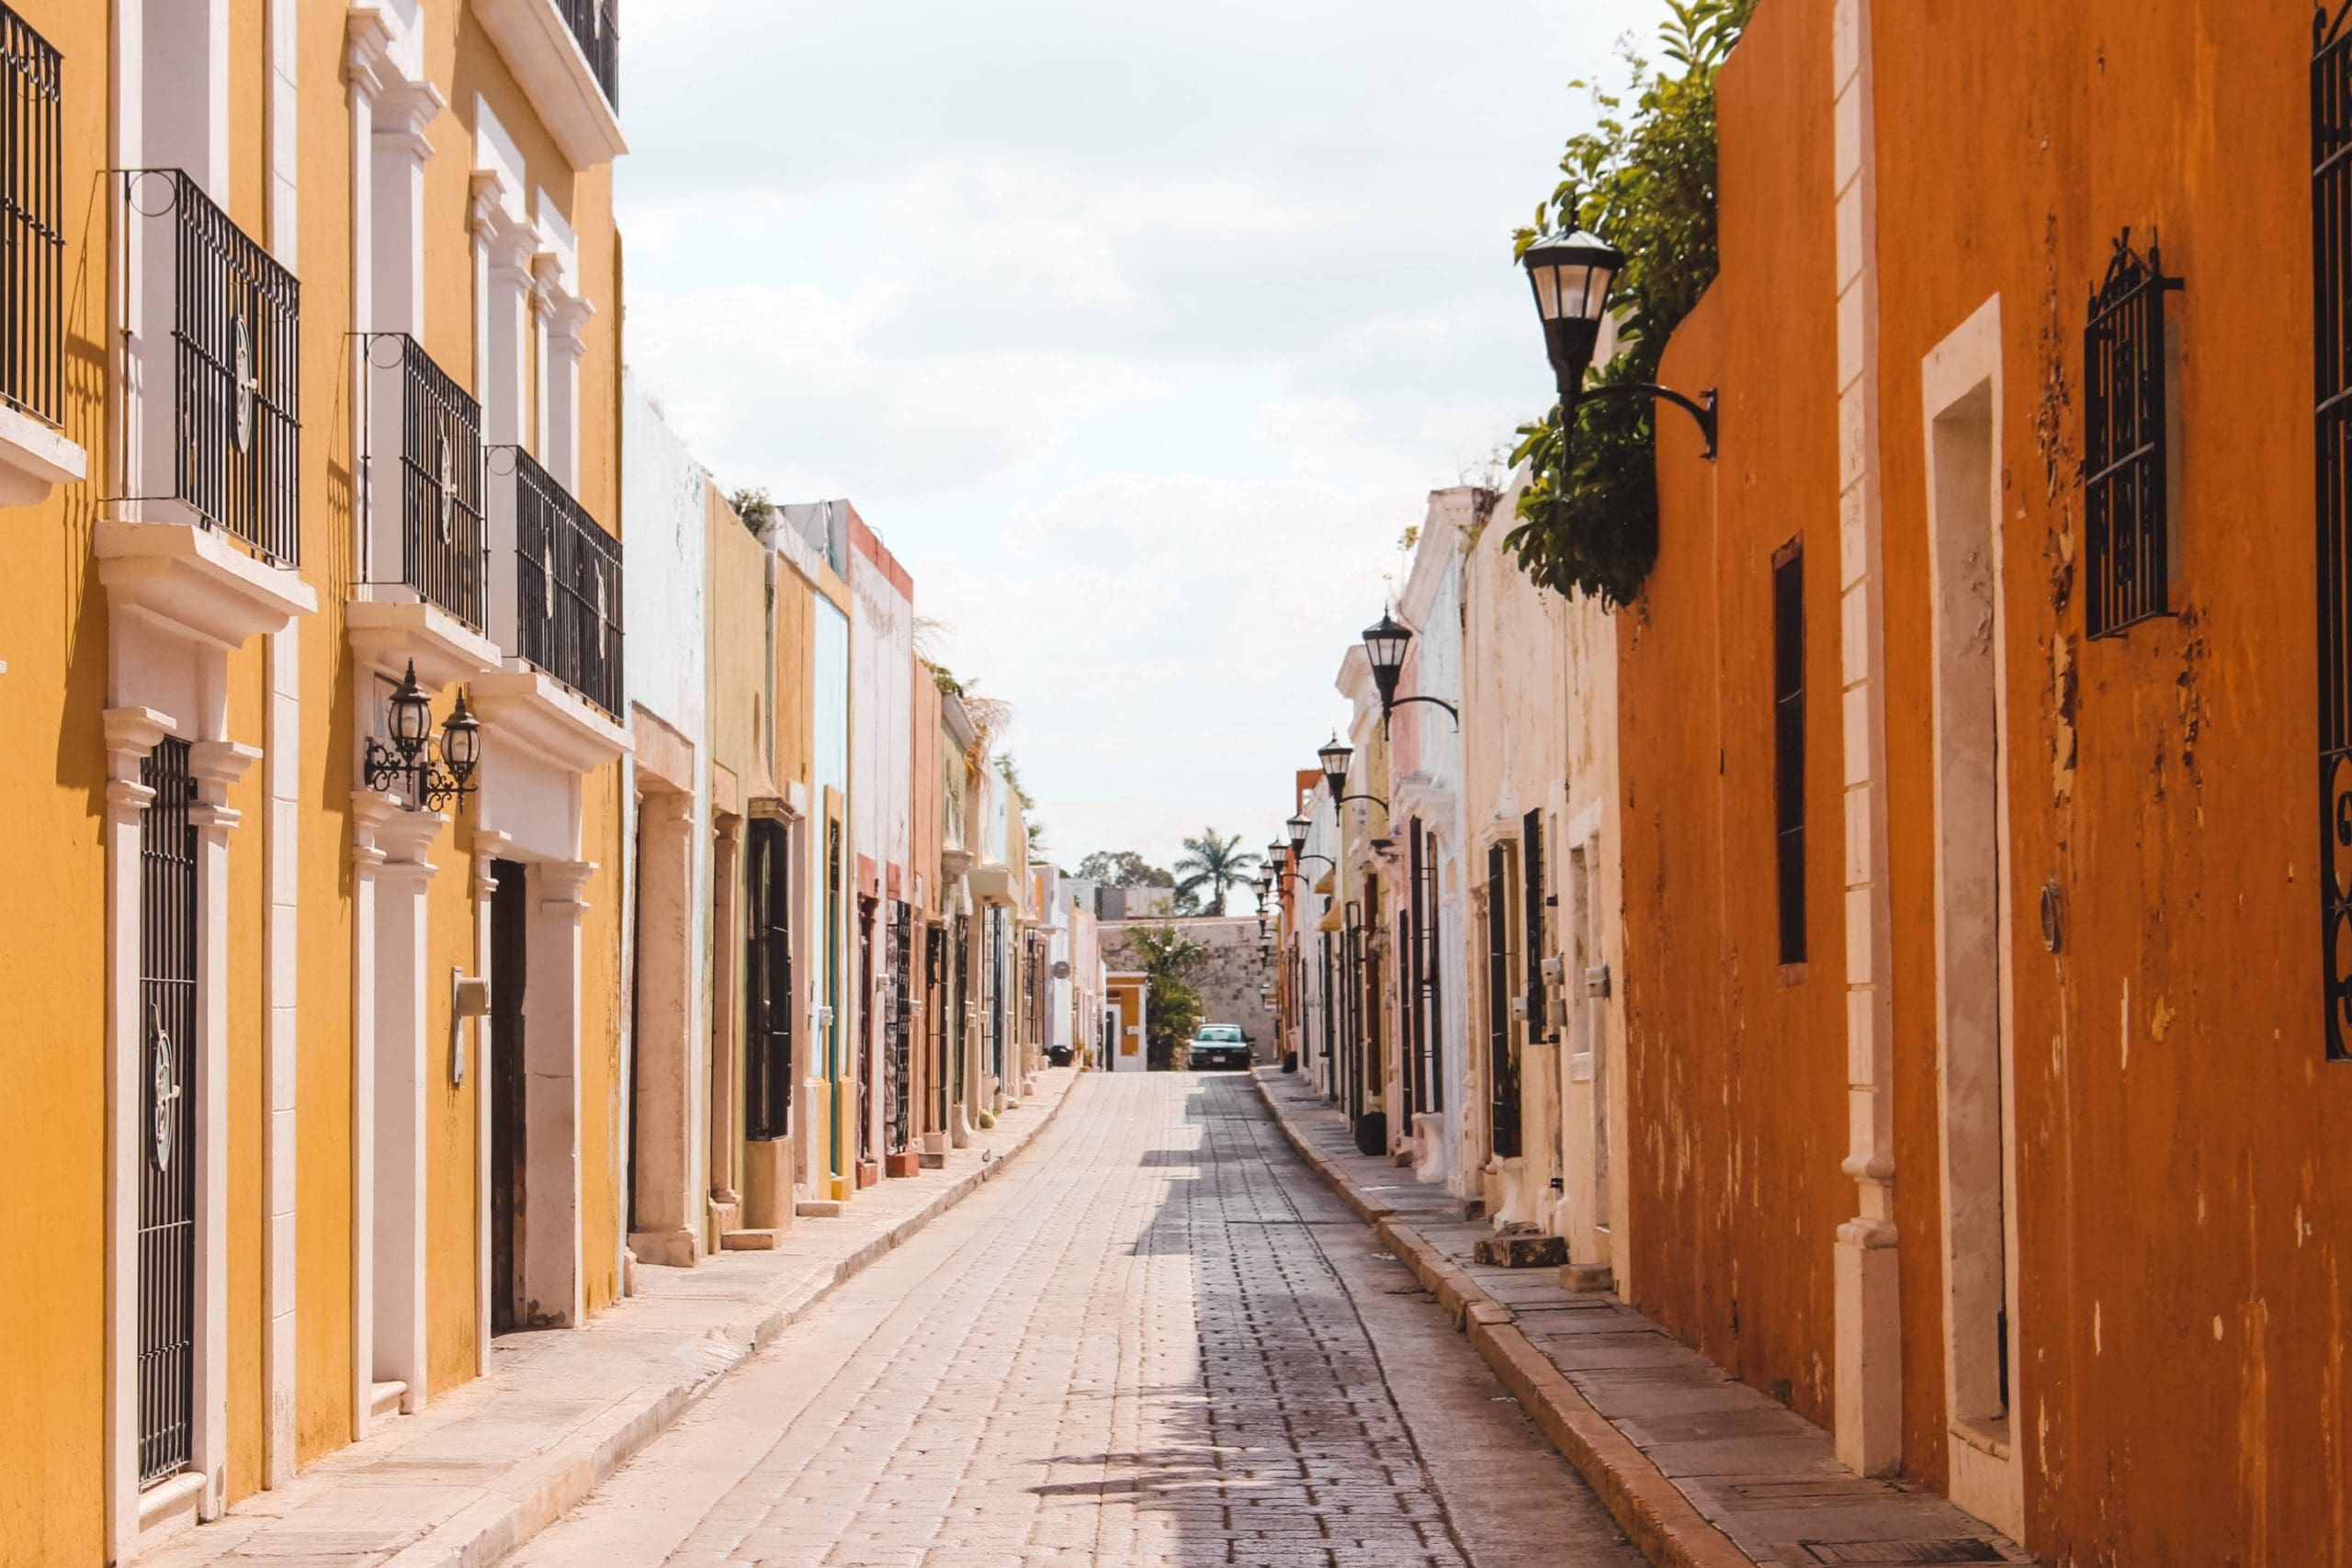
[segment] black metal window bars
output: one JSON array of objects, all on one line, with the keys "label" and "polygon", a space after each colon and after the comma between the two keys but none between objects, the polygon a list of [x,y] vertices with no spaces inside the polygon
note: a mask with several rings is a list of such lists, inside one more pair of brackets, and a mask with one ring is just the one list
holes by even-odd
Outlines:
[{"label": "black metal window bars", "polygon": [[402,583],[478,632],[487,629],[488,536],[484,516],[485,454],[481,407],[405,333],[375,333],[360,337],[368,369],[364,381],[362,475],[363,564],[372,570],[376,509],[375,396],[379,377],[390,374],[398,380],[396,468],[400,513]]},{"label": "black metal window bars", "polygon": [[1777,942],[1779,963],[1786,967],[1807,962],[1805,849],[1805,718],[1803,558],[1801,540],[1792,539],[1775,552],[1771,573]]},{"label": "black metal window bars", "polygon": [[892,900],[888,912],[888,962],[890,989],[888,1018],[889,1093],[887,1107],[888,1121],[888,1152],[904,1154],[912,1144],[912,991],[911,964],[913,942],[910,906],[904,900]]},{"label": "black metal window bars", "polygon": [[55,428],[62,423],[62,63],[60,54],[12,9],[0,4],[0,402]]},{"label": "black metal window bars", "polygon": [[2144,261],[2131,246],[2128,227],[2116,241],[2103,280],[2091,295],[2084,341],[2086,521],[2085,602],[2087,636],[2101,638],[2168,611],[2170,560],[2166,440],[2167,367],[2165,344],[2164,296],[2182,287],[2182,279],[2163,275],[2158,246],[2152,243]]},{"label": "black metal window bars", "polygon": [[2324,7],[2314,15],[2311,79],[2314,320],[2315,502],[2321,863],[2329,872],[2321,878],[2324,1052],[2329,1059],[2352,1059],[2352,30],[2345,26],[2352,0],[2331,17]]},{"label": "black metal window bars", "polygon": [[140,1163],[137,1249],[137,1465],[142,1487],[185,1471],[193,1456],[196,1259],[196,1097],[198,1082],[194,1057],[197,1009],[197,836],[188,816],[194,795],[188,742],[166,738],[141,762],[141,782],[153,795],[141,809],[139,987],[143,1036],[140,1075],[145,1156]]},{"label": "black metal window bars", "polygon": [[746,936],[747,1046],[745,1056],[745,1137],[752,1141],[781,1139],[790,1132],[793,1079],[796,1075],[788,831],[784,823],[760,818],[750,824],[747,894],[750,908]]},{"label": "black metal window bars", "polygon": [[226,532],[280,566],[300,564],[299,432],[300,303],[297,279],[231,220],[190,176],[178,169],[120,170],[125,266],[131,266],[136,236],[139,276],[149,290],[145,333],[153,337],[162,306],[153,290],[167,276],[173,420],[167,476],[150,441],[132,454],[134,478],[119,502],[178,502],[204,525]]},{"label": "black metal window bars", "polygon": [[582,52],[598,85],[612,108],[618,110],[617,78],[618,45],[615,0],[554,0],[558,9]]},{"label": "black metal window bars", "polygon": [[603,528],[546,469],[520,447],[501,447],[501,457],[512,459],[514,492],[518,655],[616,719],[623,701],[622,550],[620,541]]},{"label": "black metal window bars", "polygon": [[1486,922],[1487,975],[1488,1096],[1491,1154],[1501,1159],[1521,1155],[1521,1117],[1519,1051],[1512,1028],[1510,1003],[1513,995],[1513,969],[1510,858],[1508,845],[1498,842],[1487,848]]}]

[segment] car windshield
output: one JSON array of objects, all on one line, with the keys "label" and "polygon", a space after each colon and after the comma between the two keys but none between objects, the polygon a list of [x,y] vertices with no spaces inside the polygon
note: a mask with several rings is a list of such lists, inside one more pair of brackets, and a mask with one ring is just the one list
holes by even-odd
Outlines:
[{"label": "car windshield", "polygon": [[1244,1037],[1237,1026],[1204,1026],[1194,1037],[1200,1041],[1212,1042],[1241,1043]]}]

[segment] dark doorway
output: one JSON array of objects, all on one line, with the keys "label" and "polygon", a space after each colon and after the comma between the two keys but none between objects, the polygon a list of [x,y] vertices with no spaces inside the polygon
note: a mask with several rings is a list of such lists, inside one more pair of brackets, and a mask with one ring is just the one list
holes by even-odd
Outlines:
[{"label": "dark doorway", "polygon": [[521,1326],[517,1307],[520,1241],[526,1188],[526,1087],[524,1001],[527,981],[528,878],[526,864],[500,860],[492,867],[496,884],[492,910],[491,1183],[491,1303],[492,1334],[504,1334]]},{"label": "dark doorway", "polygon": [[878,1068],[874,1025],[876,1010],[873,980],[880,968],[876,950],[876,899],[861,897],[858,907],[860,958],[858,978],[864,988],[857,1032],[856,1151],[861,1164],[873,1159],[874,1083]]}]

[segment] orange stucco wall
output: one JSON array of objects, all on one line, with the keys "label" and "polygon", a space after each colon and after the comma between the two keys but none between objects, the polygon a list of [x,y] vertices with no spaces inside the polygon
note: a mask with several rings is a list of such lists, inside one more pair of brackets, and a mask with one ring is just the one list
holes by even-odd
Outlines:
[{"label": "orange stucco wall", "polygon": [[[2333,1156],[2352,1133],[2352,1077],[2323,1061],[2317,801],[2308,4],[2076,0],[2068,6],[1877,6],[1875,35],[1889,725],[1905,1324],[1905,1461],[1932,1481],[1943,1468],[1934,1233],[1933,899],[1921,357],[1990,296],[1999,295],[2004,387],[2000,409],[2013,931],[2019,1299],[2015,1410],[2023,1417],[2028,1544],[2048,1560],[2137,1563],[2338,1562],[2347,1551],[2344,1266],[2352,1198]],[[2087,301],[2125,225],[2188,282],[2178,299],[2181,558],[2173,617],[2087,643],[2077,583],[2083,527],[2081,338]],[[2067,932],[2057,955],[2044,950],[2034,908],[2048,880],[2063,891]],[[1966,124],[1969,156],[1952,157],[1952,127]]]},{"label": "orange stucco wall", "polygon": [[[1826,1424],[1834,1398],[1834,1229],[1851,1213],[1853,1184],[1838,1168],[1846,1145],[1836,458],[1829,186],[1829,30],[1827,0],[1769,0],[1721,76],[1723,276],[1677,333],[1662,370],[1668,386],[1722,389],[1722,459],[1701,461],[1695,426],[1672,410],[1660,412],[1661,547],[1642,601],[1618,615],[1623,791],[1629,1207],[1637,1303],[1736,1374]],[[1774,863],[1771,558],[1792,536],[1804,540],[1808,965],[1785,972],[1779,963]],[[1770,134],[1734,137],[1767,115]]]}]

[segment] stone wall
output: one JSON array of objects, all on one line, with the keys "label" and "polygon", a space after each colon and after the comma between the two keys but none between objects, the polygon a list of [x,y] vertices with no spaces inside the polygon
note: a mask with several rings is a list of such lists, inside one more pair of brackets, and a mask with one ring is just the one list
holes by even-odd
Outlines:
[{"label": "stone wall", "polygon": [[1260,989],[1272,978],[1272,964],[1260,957],[1258,926],[1254,914],[1234,916],[1182,918],[1173,919],[1105,922],[1100,928],[1103,961],[1110,970],[1139,970],[1143,964],[1131,932],[1170,927],[1209,948],[1210,958],[1191,979],[1204,999],[1204,1022],[1238,1024],[1262,1060],[1272,1051],[1273,1016],[1265,1005]]}]

